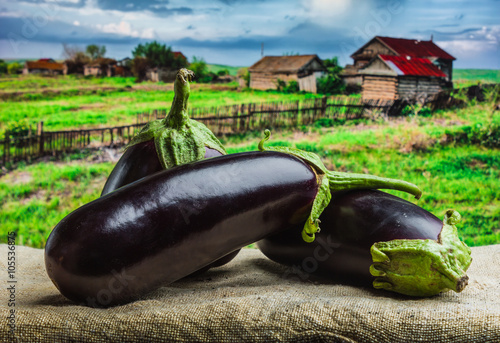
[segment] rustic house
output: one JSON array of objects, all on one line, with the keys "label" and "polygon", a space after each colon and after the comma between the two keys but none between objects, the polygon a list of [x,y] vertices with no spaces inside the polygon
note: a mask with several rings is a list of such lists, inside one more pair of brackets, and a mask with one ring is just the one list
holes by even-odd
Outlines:
[{"label": "rustic house", "polygon": [[86,76],[90,75],[95,76],[107,76],[109,77],[115,75],[115,70],[117,62],[113,59],[107,58],[98,58],[90,63],[84,66],[84,75]]},{"label": "rustic house", "polygon": [[23,69],[23,74],[33,74],[56,75],[67,75],[67,67],[65,63],[59,63],[49,58],[43,58],[45,59],[40,59],[36,61],[29,61],[25,62],[25,65]]},{"label": "rustic house", "polygon": [[131,67],[132,63],[132,59],[128,57],[121,59],[120,61],[119,59],[116,63],[114,71],[114,75],[119,76],[123,76],[127,77],[128,76],[132,76],[132,72]]},{"label": "rustic house", "polygon": [[375,99],[390,100],[401,99],[424,100],[428,97],[440,92],[444,88],[448,87],[448,83],[446,80],[447,75],[428,59],[408,56],[378,55],[359,71],[363,78],[362,89],[362,95],[363,99]]},{"label": "rustic house", "polygon": [[265,90],[268,89],[276,89],[279,79],[286,82],[297,81],[300,90],[316,93],[316,80],[327,72],[320,58],[316,55],[298,55],[296,56],[265,56],[249,68],[250,78],[250,88]]},{"label": "rustic house", "polygon": [[[176,78],[177,73],[177,69],[173,69],[172,67],[154,67],[152,68],[148,68],[146,72],[146,80],[157,82],[163,82],[167,83],[174,82]],[[177,52],[172,52],[175,60],[176,59],[182,60],[186,64],[189,64],[187,59],[181,52],[175,51]]]},{"label": "rustic house", "polygon": [[[414,80],[412,90],[408,92],[403,92],[394,91],[391,97],[395,99],[423,93],[430,95],[444,88],[451,87],[453,62],[455,58],[440,48],[431,40],[427,41],[376,36],[350,56],[355,60],[353,65],[346,66],[342,76],[346,84],[362,84],[363,89],[367,89],[363,96],[365,98],[377,98],[377,94],[374,89],[386,83],[397,82],[404,79],[403,84],[408,87],[405,83],[410,75]],[[389,96],[386,90],[381,96]],[[432,87],[425,89],[426,82]],[[373,80],[377,80],[377,85],[373,84]],[[391,68],[392,73],[386,69]],[[393,79],[396,72],[397,78]],[[418,82],[419,87],[415,88]],[[387,79],[383,76],[390,77]]]}]

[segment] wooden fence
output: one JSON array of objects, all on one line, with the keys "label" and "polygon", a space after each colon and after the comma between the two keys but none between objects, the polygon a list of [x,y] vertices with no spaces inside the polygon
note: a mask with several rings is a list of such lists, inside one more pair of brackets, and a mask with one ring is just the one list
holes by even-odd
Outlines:
[{"label": "wooden fence", "polygon": [[[296,127],[300,125],[311,125],[320,118],[349,120],[362,117],[368,111],[388,114],[394,105],[394,101],[376,101],[364,102],[359,98],[331,97],[315,98],[302,101],[259,103],[200,108],[194,108],[190,110],[190,117],[202,122],[217,136],[236,134],[256,130],[262,131],[267,128],[276,130]],[[0,142],[0,162],[2,166],[21,161],[30,161],[35,158],[45,156],[56,155],[81,148],[91,148],[115,146],[121,146],[127,144],[141,126],[152,120],[166,117],[169,109],[159,109],[137,115],[137,123],[130,125],[80,130],[54,131],[43,131],[43,123],[39,123],[38,130],[31,130],[27,137],[11,137],[7,133],[4,140]]]},{"label": "wooden fence", "polygon": [[[391,109],[395,103],[391,100],[372,100],[363,102],[361,98],[329,97],[310,99],[302,101],[257,103],[199,108],[190,109],[189,117],[202,122],[217,136],[228,135],[242,133],[249,131],[261,131],[267,128],[277,130],[297,127],[301,125],[310,125],[322,118],[335,120],[340,119],[348,120],[360,118],[369,111],[374,115],[375,113],[386,114],[392,113]],[[137,124],[144,124],[152,120],[163,118],[167,115],[169,108],[137,114]]]},{"label": "wooden fence", "polygon": [[81,148],[95,148],[105,146],[120,146],[128,143],[136,132],[144,124],[139,124],[111,127],[80,130],[54,131],[43,131],[43,126],[40,122],[42,129],[38,129],[36,133],[31,129],[29,136],[19,137],[9,137],[8,133],[4,139],[0,143],[0,165],[5,166],[10,163],[22,161],[30,161],[36,158],[44,156],[56,155]]}]

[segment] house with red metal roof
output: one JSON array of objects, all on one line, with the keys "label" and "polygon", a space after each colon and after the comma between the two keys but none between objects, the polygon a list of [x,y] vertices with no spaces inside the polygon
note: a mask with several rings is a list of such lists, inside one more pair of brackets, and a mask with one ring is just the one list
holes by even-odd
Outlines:
[{"label": "house with red metal roof", "polygon": [[354,61],[353,65],[346,66],[343,76],[344,81],[348,84],[361,84],[364,99],[416,99],[426,98],[435,94],[444,89],[451,87],[453,63],[455,58],[435,44],[432,39],[428,41],[376,36],[351,55]]}]

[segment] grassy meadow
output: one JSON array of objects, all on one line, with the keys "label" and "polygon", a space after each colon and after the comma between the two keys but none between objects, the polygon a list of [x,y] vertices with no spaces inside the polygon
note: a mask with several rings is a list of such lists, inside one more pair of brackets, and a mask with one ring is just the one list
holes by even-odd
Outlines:
[{"label": "grassy meadow", "polygon": [[[174,96],[173,83],[158,83],[146,82],[138,84],[134,82],[134,78],[89,78],[70,75],[66,77],[54,78],[29,75],[5,78],[0,78],[0,99],[2,103],[0,110],[0,133],[7,122],[27,120],[34,124],[40,121],[44,121],[44,128],[49,131],[54,130],[101,127],[131,124],[136,123],[137,113],[170,107]],[[238,90],[237,82],[226,84],[199,84],[195,83],[191,84],[190,106],[194,108],[260,102],[291,100],[299,100],[317,96],[313,94],[285,94],[274,91],[263,91],[247,89]]]},{"label": "grassy meadow", "polygon": [[[292,131],[274,132],[268,144],[292,146],[319,154],[329,169],[341,171],[367,173],[406,180],[417,184],[423,189],[423,197],[417,201],[404,193],[390,192],[415,203],[441,217],[448,208],[460,211],[462,218],[457,230],[468,245],[474,246],[500,243],[500,155],[498,150],[500,119],[500,112],[493,112],[493,101],[479,103],[472,101],[464,108],[438,111],[429,116],[413,116],[388,120],[380,119],[374,120],[366,119],[341,125],[327,126],[321,122]],[[83,151],[56,161],[45,160],[29,165],[21,164],[14,170],[0,176],[0,202],[2,209],[0,213],[0,241],[6,242],[7,232],[18,232],[17,244],[42,248],[53,227],[67,214],[76,208],[98,197],[106,179],[113,167],[113,162],[104,161],[105,151],[91,154]],[[87,127],[118,123],[123,124],[135,122],[135,108],[159,108],[158,104],[169,105],[172,94],[168,84],[135,84],[129,79],[94,79],[62,80],[41,78],[48,83],[44,89],[61,90],[75,90],[82,93],[60,95],[54,94],[29,101],[1,100],[11,111],[0,108],[1,124],[14,118],[43,119],[47,129],[75,127],[81,124]],[[244,103],[306,97],[314,95],[292,95],[275,92],[239,91],[232,85],[214,86],[194,84],[190,102],[191,106],[210,106],[225,103]],[[240,136],[221,138],[229,153],[255,150],[262,134],[257,131]],[[39,88],[36,80],[12,79],[10,88],[0,82],[2,89],[11,92]],[[125,91],[103,91],[103,95],[88,93],[84,88],[114,87]],[[102,122],[96,121],[98,111],[95,104],[107,109],[102,115]],[[132,101],[124,102],[124,96],[134,97]],[[63,109],[64,106],[75,106],[73,110]],[[81,82],[81,86],[76,86],[73,82]]]}]

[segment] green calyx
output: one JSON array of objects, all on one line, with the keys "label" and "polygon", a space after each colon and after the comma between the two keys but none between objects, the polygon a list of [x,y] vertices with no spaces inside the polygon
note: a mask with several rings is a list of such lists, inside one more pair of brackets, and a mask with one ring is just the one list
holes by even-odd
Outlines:
[{"label": "green calyx", "polygon": [[318,175],[319,190],[314,200],[310,216],[306,222],[302,234],[303,240],[307,242],[313,242],[315,238],[315,233],[319,232],[320,216],[323,211],[328,205],[331,199],[331,192],[359,189],[393,189],[407,192],[413,195],[418,199],[421,195],[421,190],[415,185],[405,181],[394,179],[379,177],[367,174],[359,174],[330,171],[326,168],[318,155],[298,149],[286,147],[264,147],[264,143],[269,139],[271,134],[269,130],[265,130],[265,136],[260,142],[258,146],[260,151],[273,151],[285,153],[292,155],[301,159],[311,166]]},{"label": "green calyx", "polygon": [[425,297],[435,295],[443,291],[450,290],[460,292],[466,287],[468,280],[466,272],[472,261],[470,248],[459,239],[455,224],[461,219],[458,212],[449,209],[444,217],[442,230],[437,240],[396,240],[375,243],[371,248],[372,259],[374,263],[370,268],[370,273],[377,278],[373,281],[373,286],[378,289],[383,289],[411,296]]},{"label": "green calyx", "polygon": [[205,146],[218,151],[222,154],[226,154],[224,147],[209,129],[203,124],[189,118],[188,113],[188,101],[190,93],[190,88],[189,83],[193,78],[195,74],[191,71],[183,68],[178,71],[174,85],[174,97],[170,111],[165,118],[153,121],[145,125],[137,135],[130,142],[127,147],[140,143],[153,140],[160,162],[165,169],[178,165],[198,160],[203,159],[205,155]]}]

